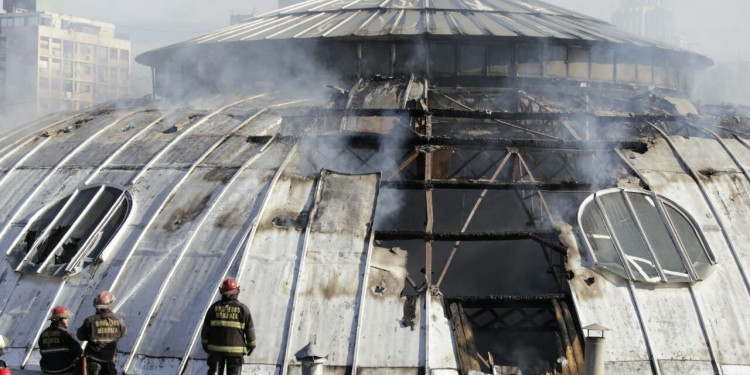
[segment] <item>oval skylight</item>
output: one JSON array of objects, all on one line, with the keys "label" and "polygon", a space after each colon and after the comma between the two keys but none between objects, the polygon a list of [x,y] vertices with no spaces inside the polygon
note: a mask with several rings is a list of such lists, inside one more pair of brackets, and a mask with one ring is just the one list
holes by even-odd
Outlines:
[{"label": "oval skylight", "polygon": [[583,240],[596,266],[607,270],[634,281],[657,283],[658,282],[694,282],[706,277],[715,261],[698,227],[689,215],[681,208],[667,199],[652,192],[619,188],[600,191],[588,197],[579,208],[578,218]]},{"label": "oval skylight", "polygon": [[77,273],[83,268],[97,261],[102,251],[118,231],[130,211],[130,196],[126,191],[115,187],[103,185],[83,188],[47,207],[28,223],[8,253],[8,259],[17,272],[56,275]]}]

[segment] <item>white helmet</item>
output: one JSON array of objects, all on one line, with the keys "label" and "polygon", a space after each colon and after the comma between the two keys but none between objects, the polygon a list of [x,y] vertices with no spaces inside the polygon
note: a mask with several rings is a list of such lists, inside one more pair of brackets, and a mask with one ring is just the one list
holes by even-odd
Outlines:
[{"label": "white helmet", "polygon": [[9,346],[10,344],[10,342],[5,336],[1,335],[0,336],[0,350],[1,350]]}]

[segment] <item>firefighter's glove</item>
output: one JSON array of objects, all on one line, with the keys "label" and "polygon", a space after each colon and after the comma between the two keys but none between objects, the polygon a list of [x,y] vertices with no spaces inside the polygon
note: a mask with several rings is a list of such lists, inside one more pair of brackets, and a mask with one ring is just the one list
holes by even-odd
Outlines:
[{"label": "firefighter's glove", "polygon": [[248,344],[246,348],[247,350],[246,355],[249,356],[250,356],[252,352],[253,352],[256,347],[256,344],[254,340],[253,342],[249,343]]}]

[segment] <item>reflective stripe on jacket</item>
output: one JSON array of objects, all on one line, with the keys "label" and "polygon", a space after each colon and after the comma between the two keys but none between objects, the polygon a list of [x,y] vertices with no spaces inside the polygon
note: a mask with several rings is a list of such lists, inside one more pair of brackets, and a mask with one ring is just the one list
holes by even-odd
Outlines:
[{"label": "reflective stripe on jacket", "polygon": [[89,341],[85,351],[86,356],[99,361],[106,362],[115,360],[117,353],[117,344],[118,340],[126,335],[127,329],[124,322],[109,309],[100,309],[95,315],[88,317],[77,331],[77,339]]},{"label": "reflective stripe on jacket", "polygon": [[220,353],[232,356],[241,356],[248,353],[248,346],[255,341],[255,335],[253,322],[249,308],[237,299],[237,295],[225,296],[210,307],[204,319],[201,335],[203,349],[210,353]]},{"label": "reflective stripe on jacket", "polygon": [[41,355],[40,364],[41,369],[47,373],[58,373],[68,371],[74,367],[78,358],[82,352],[80,345],[70,332],[63,326],[61,322],[53,322],[48,328],[43,331],[39,338],[38,343]]}]

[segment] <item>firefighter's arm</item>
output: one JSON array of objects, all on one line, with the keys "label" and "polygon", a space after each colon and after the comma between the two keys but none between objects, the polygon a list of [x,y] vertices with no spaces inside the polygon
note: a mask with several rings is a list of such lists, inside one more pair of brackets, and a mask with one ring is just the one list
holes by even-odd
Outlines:
[{"label": "firefighter's arm", "polygon": [[211,309],[209,309],[204,318],[204,319],[201,331],[201,344],[204,351],[204,352],[208,352],[207,349],[210,334],[209,315],[211,311]]},{"label": "firefighter's arm", "polygon": [[80,343],[73,337],[73,335],[66,331],[66,335],[62,335],[65,337],[66,345],[68,349],[76,358],[81,356],[83,351],[82,351]]},{"label": "firefighter's arm", "polygon": [[245,326],[245,330],[244,334],[245,334],[247,354],[248,356],[252,353],[256,346],[256,339],[253,321],[252,317],[250,313],[249,308],[247,308],[246,311]]},{"label": "firefighter's arm", "polygon": [[83,323],[77,330],[76,335],[78,339],[82,341],[86,341],[89,340],[89,331],[88,333],[89,324],[88,317]]},{"label": "firefighter's arm", "polygon": [[120,329],[121,335],[120,333],[120,338],[124,337],[127,333],[127,327],[125,323],[122,319],[119,319],[120,325]]}]

